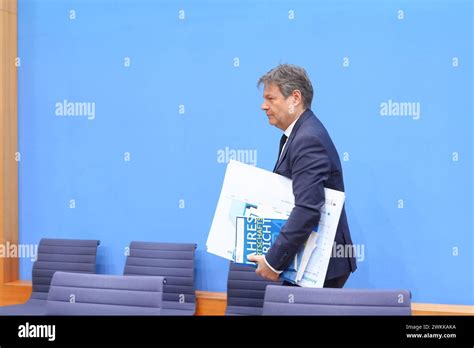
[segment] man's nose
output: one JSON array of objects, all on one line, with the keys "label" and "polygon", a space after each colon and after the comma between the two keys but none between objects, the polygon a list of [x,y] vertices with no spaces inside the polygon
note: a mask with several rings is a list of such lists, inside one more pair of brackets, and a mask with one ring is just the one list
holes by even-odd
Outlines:
[{"label": "man's nose", "polygon": [[264,101],[261,105],[261,109],[265,111],[268,110],[268,106]]}]

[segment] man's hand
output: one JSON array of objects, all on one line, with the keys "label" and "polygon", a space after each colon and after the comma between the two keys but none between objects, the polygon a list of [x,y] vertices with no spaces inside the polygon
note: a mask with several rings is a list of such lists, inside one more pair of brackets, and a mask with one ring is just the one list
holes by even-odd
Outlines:
[{"label": "man's hand", "polygon": [[264,259],[264,256],[260,255],[250,255],[247,257],[248,261],[249,261],[257,263],[258,266],[256,270],[256,274],[268,280],[275,281],[279,280],[279,274],[272,271],[267,265]]}]

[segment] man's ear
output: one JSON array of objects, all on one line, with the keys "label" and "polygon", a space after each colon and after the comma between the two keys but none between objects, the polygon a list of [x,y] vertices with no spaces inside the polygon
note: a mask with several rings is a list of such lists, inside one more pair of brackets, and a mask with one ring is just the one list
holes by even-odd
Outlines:
[{"label": "man's ear", "polygon": [[293,98],[294,106],[298,106],[298,105],[302,104],[302,95],[300,90],[294,90],[292,94]]}]

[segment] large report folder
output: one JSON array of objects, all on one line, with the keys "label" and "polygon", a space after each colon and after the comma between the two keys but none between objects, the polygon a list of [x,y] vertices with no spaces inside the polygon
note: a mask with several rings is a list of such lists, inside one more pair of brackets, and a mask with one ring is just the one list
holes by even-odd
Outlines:
[{"label": "large report folder", "polygon": [[[236,161],[231,160],[227,167],[223,184],[206,245],[208,252],[235,262],[246,263],[243,258],[244,250],[237,247],[246,245],[236,237],[242,238],[241,218],[257,217],[261,218],[287,220],[294,206],[294,199],[291,180],[280,175]],[[345,197],[343,192],[325,188],[325,204],[322,209],[320,222],[304,246],[296,256],[295,260],[283,274],[282,277],[304,287],[323,287],[324,282],[337,228]]]}]

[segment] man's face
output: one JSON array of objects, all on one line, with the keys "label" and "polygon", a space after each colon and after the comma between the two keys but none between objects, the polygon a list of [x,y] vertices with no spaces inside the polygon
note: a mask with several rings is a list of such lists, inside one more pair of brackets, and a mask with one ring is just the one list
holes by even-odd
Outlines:
[{"label": "man's face", "polygon": [[284,97],[280,90],[278,86],[272,83],[270,83],[265,85],[263,96],[264,100],[260,108],[266,113],[270,124],[284,131],[288,128],[289,125],[293,122],[296,117],[293,102],[293,96],[291,95],[287,98]]}]

